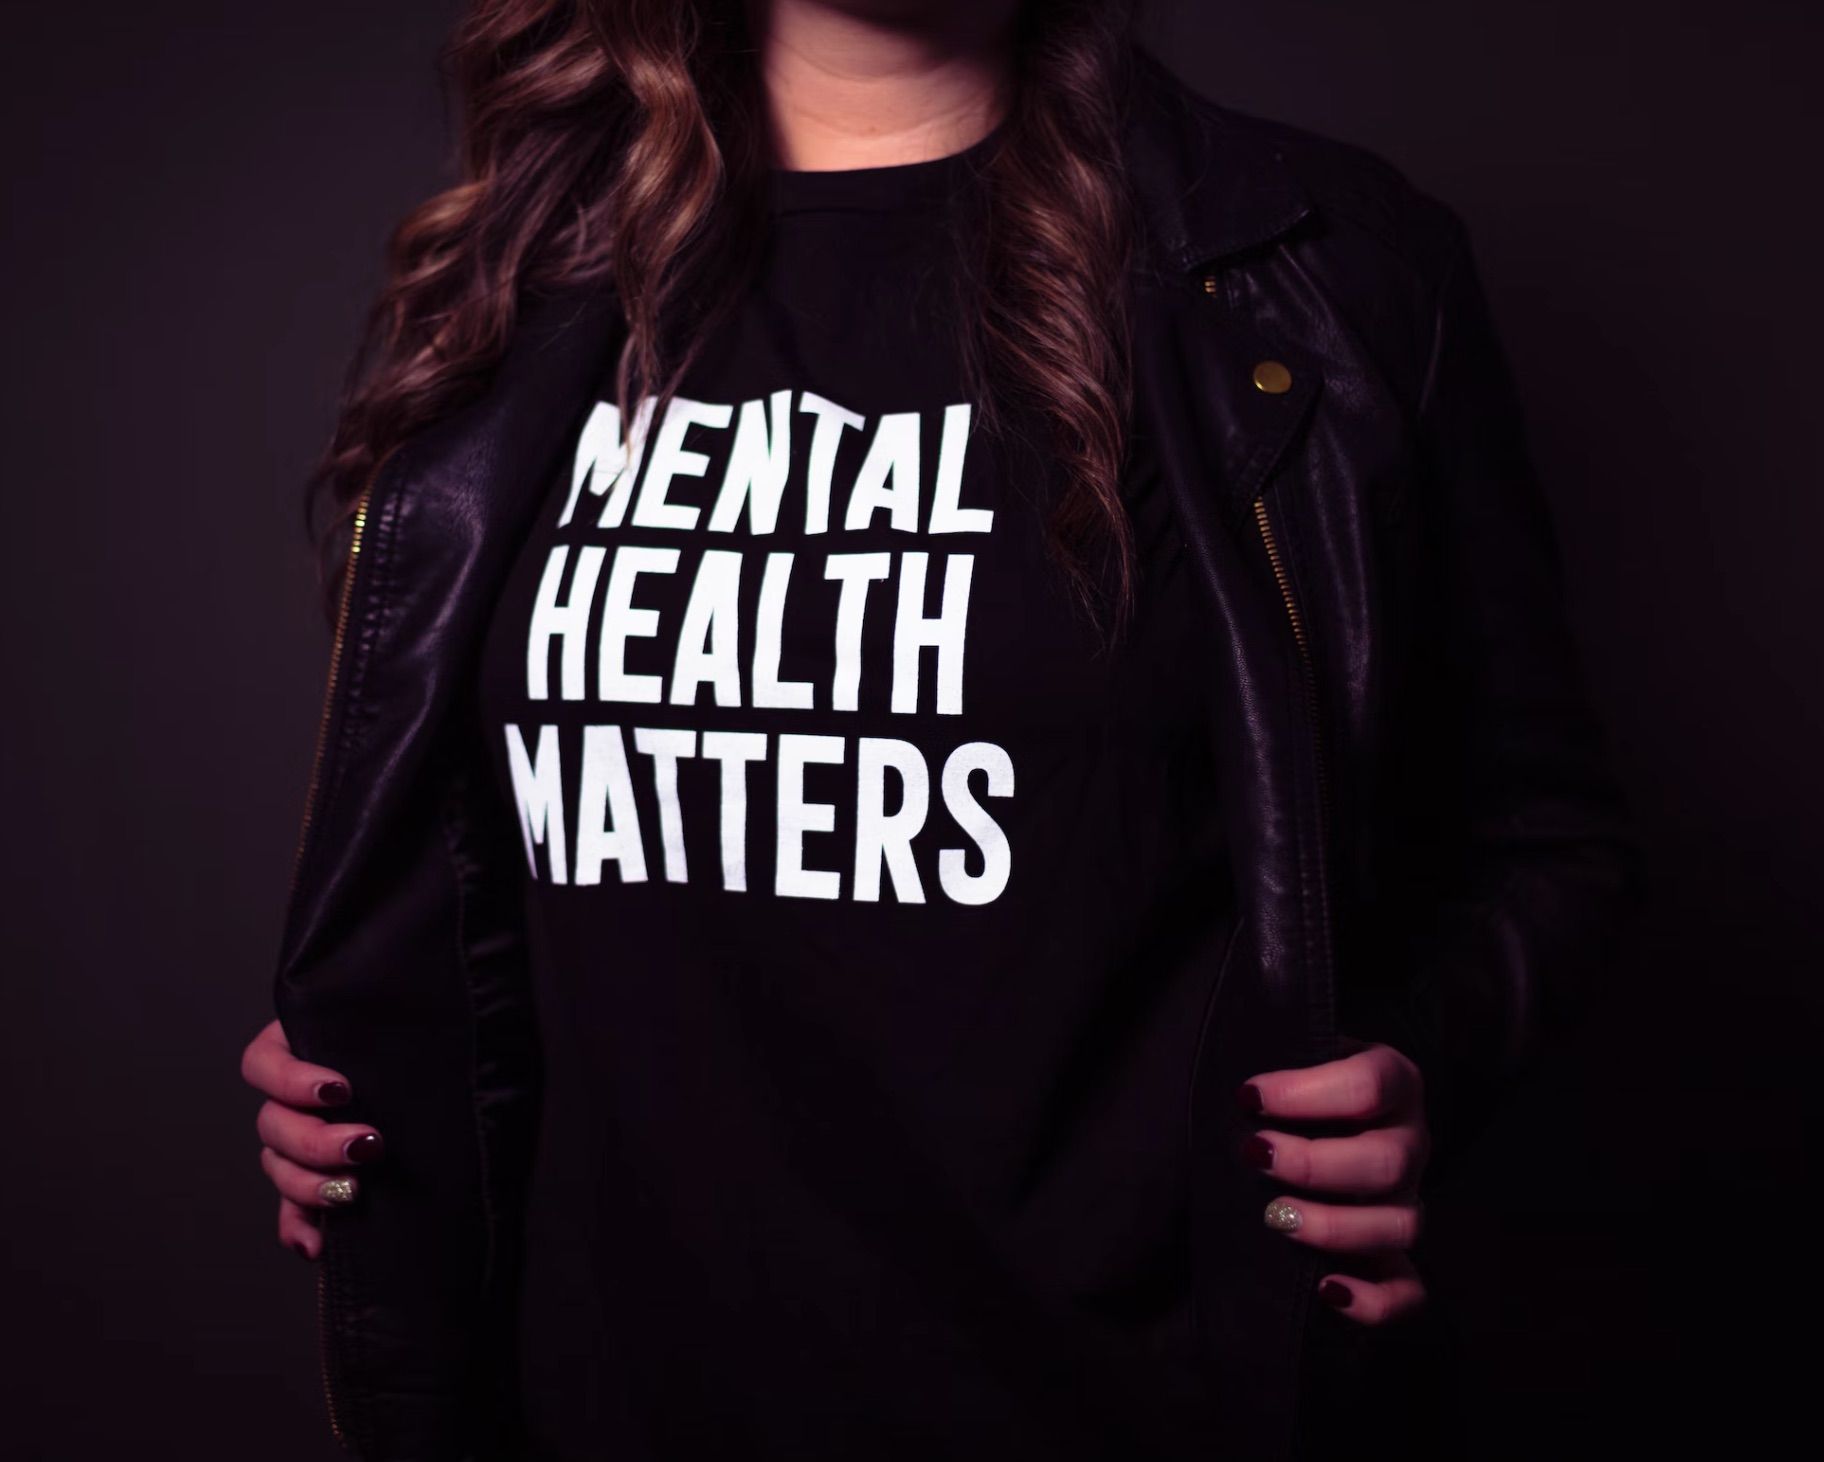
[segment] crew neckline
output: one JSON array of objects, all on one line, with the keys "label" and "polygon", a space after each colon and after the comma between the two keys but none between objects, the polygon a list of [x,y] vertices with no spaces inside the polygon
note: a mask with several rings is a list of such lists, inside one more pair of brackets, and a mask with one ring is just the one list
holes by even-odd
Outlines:
[{"label": "crew neckline", "polygon": [[988,159],[1006,133],[1007,121],[1004,116],[986,135],[957,152],[911,162],[857,168],[812,170],[775,167],[768,168],[768,202],[773,214],[860,210],[889,210],[942,199],[966,183],[968,177]]}]

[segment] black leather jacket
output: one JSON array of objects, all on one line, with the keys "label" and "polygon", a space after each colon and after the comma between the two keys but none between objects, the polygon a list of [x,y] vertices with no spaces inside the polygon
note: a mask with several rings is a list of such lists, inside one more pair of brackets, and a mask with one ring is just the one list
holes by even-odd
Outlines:
[{"label": "black leather jacket", "polygon": [[[1459,219],[1370,153],[1212,105],[1144,56],[1126,147],[1149,241],[1134,270],[1137,394],[1204,587],[1218,650],[1184,673],[1214,676],[1232,717],[1214,729],[1240,901],[1240,931],[1210,982],[1207,1033],[1185,1101],[1198,1328],[1232,1420],[1212,1449],[1253,1459],[1293,1455],[1297,1413],[1323,1403],[1308,1352],[1317,1326],[1343,1326],[1361,1347],[1380,1339],[1311,1300],[1323,1256],[1264,1227],[1271,1180],[1238,1161],[1235,1086],[1253,1073],[1337,1056],[1339,1032],[1392,1041],[1422,1067],[1435,1142],[1427,1193],[1447,1174],[1500,1095],[1582,998],[1637,887],[1636,854],[1563,618],[1552,528],[1531,472],[1514,393]],[[325,1384],[338,1438],[370,1460],[515,1457],[512,1335],[520,1224],[539,1074],[524,971],[517,834],[492,787],[463,691],[498,582],[584,411],[620,323],[610,294],[531,304],[490,389],[391,456],[359,515],[276,981],[277,1008],[296,1052],[346,1072],[356,1098],[347,1116],[376,1124],[388,1146],[354,1206],[327,1212],[321,1278]]]}]

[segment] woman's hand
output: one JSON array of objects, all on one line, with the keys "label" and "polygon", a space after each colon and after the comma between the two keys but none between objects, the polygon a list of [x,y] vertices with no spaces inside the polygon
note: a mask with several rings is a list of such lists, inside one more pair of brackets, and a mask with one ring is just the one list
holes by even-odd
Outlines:
[{"label": "woman's hand", "polygon": [[293,1055],[279,1021],[274,1018],[243,1049],[241,1077],[269,1098],[259,1109],[255,1125],[261,1140],[260,1164],[279,1193],[278,1238],[307,1260],[321,1257],[321,1237],[314,1214],[325,1207],[353,1201],[358,1186],[349,1166],[372,1163],[382,1155],[382,1141],[376,1129],[364,1124],[331,1122],[313,1112],[346,1104],[352,1096],[347,1082],[335,1071],[300,1060]]},{"label": "woman's hand", "polygon": [[[1408,1252],[1419,1236],[1423,1209],[1417,1190],[1431,1148],[1419,1068],[1393,1046],[1345,1037],[1352,1054],[1326,1063],[1265,1073],[1242,1085],[1237,1100],[1264,1125],[1244,1142],[1243,1157],[1292,1187],[1345,1198],[1343,1203],[1316,1201],[1289,1193],[1276,1196],[1265,1208],[1263,1220],[1295,1242],[1359,1257],[1355,1265],[1372,1275],[1332,1273],[1320,1280],[1319,1296],[1362,1324],[1380,1324],[1409,1315],[1425,1303],[1425,1289]],[[1303,1136],[1279,1129],[1280,1122],[1343,1123],[1360,1129],[1343,1135]]]}]

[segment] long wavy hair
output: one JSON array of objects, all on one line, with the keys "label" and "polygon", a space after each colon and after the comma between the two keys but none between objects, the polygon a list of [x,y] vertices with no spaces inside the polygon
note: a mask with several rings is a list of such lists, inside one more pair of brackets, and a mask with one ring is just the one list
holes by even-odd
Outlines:
[{"label": "long wavy hair", "polygon": [[[738,293],[765,223],[766,112],[744,0],[472,0],[446,49],[445,67],[460,107],[460,181],[413,211],[392,235],[387,281],[370,314],[328,449],[307,490],[307,518],[318,543],[326,607],[337,604],[346,556],[328,552],[387,456],[416,432],[484,391],[528,297],[596,286],[614,290],[627,326],[615,376],[622,423],[635,423],[634,402],[654,394],[658,421],[712,321]],[[1020,439],[1055,482],[1046,511],[1048,552],[1081,606],[1104,633],[1118,633],[1131,612],[1135,569],[1130,524],[1120,495],[1131,402],[1126,276],[1134,225],[1118,139],[1132,62],[1133,0],[1027,0],[1016,17],[1013,82],[997,143],[988,151],[973,193],[981,222],[959,276],[973,293],[957,313],[961,358],[981,429],[1010,441],[1016,419],[1028,424]]]}]

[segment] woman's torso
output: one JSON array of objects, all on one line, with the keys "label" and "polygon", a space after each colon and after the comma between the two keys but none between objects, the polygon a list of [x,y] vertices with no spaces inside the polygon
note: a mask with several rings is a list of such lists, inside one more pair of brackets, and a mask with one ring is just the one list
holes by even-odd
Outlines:
[{"label": "woman's torso", "polygon": [[1200,624],[1170,511],[1143,443],[1124,487],[1141,569],[1133,632],[1108,655],[1044,559],[1039,459],[973,435],[952,328],[942,189],[961,178],[967,155],[908,167],[776,176],[768,248],[757,278],[687,375],[672,422],[649,433],[634,474],[560,472],[507,580],[482,651],[481,707],[500,785],[527,834],[533,972],[547,1072],[523,1332],[528,1399],[557,1454],[935,1456],[1101,1453],[1126,1417],[1133,1454],[1195,1432],[1204,1392],[1191,1355],[1185,1223],[1185,1092],[1233,899],[1209,759],[1207,677],[1183,673]]}]

